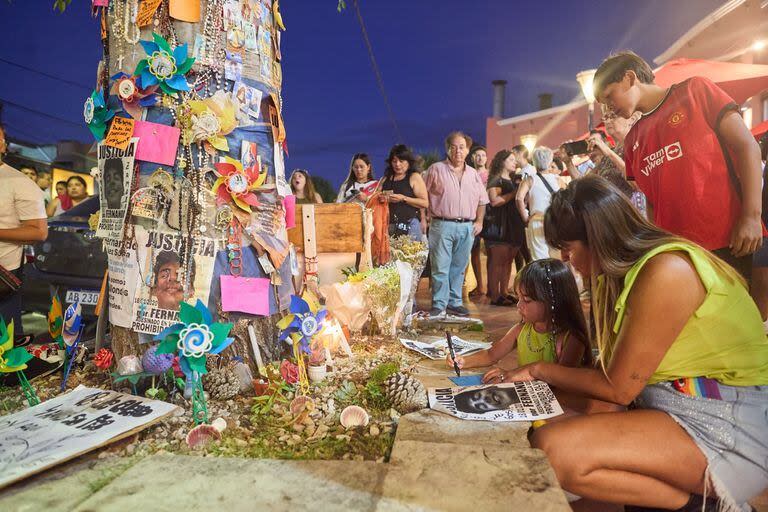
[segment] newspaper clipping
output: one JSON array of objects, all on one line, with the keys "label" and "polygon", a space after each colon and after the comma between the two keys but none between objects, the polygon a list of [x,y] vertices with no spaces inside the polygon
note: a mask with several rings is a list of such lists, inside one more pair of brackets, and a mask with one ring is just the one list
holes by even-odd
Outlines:
[{"label": "newspaper clipping", "polygon": [[111,323],[120,327],[131,328],[133,321],[133,305],[138,277],[138,263],[136,255],[136,240],[128,242],[111,238],[104,241],[105,248],[108,259],[108,285],[109,307],[109,318]]},{"label": "newspaper clipping", "polygon": [[100,175],[100,217],[96,236],[108,239],[120,239],[122,236],[134,172],[134,156],[139,138],[132,138],[125,149],[121,149],[100,143],[98,147],[98,167]]},{"label": "newspaper clipping", "polygon": [[[208,303],[216,251],[216,241],[212,239],[194,238],[173,234],[146,231],[137,226],[136,231],[138,267],[139,271],[138,288],[135,293],[132,329],[137,332],[155,335],[167,327],[179,321],[178,313],[181,301],[192,301],[199,299],[204,303]],[[192,246],[188,251],[187,244],[191,242]],[[191,258],[187,258],[186,254],[191,254]]]},{"label": "newspaper clipping", "polygon": [[[430,359],[435,360],[445,359],[449,351],[447,341],[445,338],[437,340],[433,342],[426,342],[404,338],[399,338],[402,345]],[[456,356],[464,356],[479,350],[487,349],[491,347],[490,343],[468,341],[456,336],[452,336],[452,341]]]},{"label": "newspaper clipping", "polygon": [[428,395],[430,408],[465,420],[501,422],[514,421],[529,421],[542,420],[563,414],[562,408],[548,385],[541,381],[531,381],[455,388],[429,388]]}]

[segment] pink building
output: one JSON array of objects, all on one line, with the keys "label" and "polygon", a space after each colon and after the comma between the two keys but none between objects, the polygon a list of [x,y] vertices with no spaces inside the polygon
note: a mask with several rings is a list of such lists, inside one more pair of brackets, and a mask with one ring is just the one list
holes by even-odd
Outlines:
[{"label": "pink building", "polygon": [[[690,29],[653,61],[660,66],[671,60],[681,58],[701,59],[752,64],[768,64],[768,2],[749,0],[729,0]],[[564,141],[580,137],[587,131],[588,115],[587,101],[579,100],[567,104],[509,118],[491,117],[486,121],[486,144],[490,156],[499,150],[522,143],[521,136],[536,135],[536,145],[556,147]],[[768,120],[768,88],[749,98],[741,107],[746,124],[751,127]],[[494,113],[502,112],[504,83],[496,80],[495,85]],[[594,112],[594,125],[601,123],[599,105]]]}]

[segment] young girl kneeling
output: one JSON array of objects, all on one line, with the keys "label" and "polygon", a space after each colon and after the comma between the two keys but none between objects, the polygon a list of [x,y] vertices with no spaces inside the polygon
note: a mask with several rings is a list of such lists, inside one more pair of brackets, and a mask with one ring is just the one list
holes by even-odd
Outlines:
[{"label": "young girl kneeling", "polygon": [[[457,356],[456,361],[460,368],[492,366],[517,347],[518,366],[523,366],[537,361],[554,362],[570,367],[591,366],[592,354],[589,344],[586,325],[574,276],[564,263],[555,259],[541,259],[529,263],[516,275],[514,287],[519,299],[518,306],[522,321],[510,329],[505,336],[490,348],[465,357]],[[493,368],[484,375],[483,382],[503,382],[504,376],[500,368]],[[449,355],[446,360],[449,366],[454,367]]]}]

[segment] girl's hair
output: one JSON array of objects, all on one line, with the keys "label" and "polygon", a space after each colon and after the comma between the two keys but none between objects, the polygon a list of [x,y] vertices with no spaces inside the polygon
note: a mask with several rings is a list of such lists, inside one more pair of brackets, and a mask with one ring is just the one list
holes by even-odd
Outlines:
[{"label": "girl's hair", "polygon": [[414,172],[418,172],[418,168],[415,156],[413,154],[410,148],[403,144],[398,144],[392,147],[386,160],[386,167],[384,173],[385,180],[391,180],[394,175],[391,163],[394,157],[400,160],[408,161],[409,166],[406,175],[407,176]]},{"label": "girl's hair", "polygon": [[486,147],[482,145],[476,144],[470,150],[466,159],[465,163],[470,166],[474,168],[474,163],[473,158],[475,153],[481,150],[487,152]]},{"label": "girl's hair", "polygon": [[531,156],[532,162],[537,171],[543,172],[548,170],[553,160],[554,155],[552,150],[549,148],[544,146],[540,146],[535,148]]},{"label": "girl's hair", "polygon": [[371,181],[375,179],[374,177],[371,159],[368,154],[364,153],[355,153],[350,162],[349,173],[342,185],[341,190],[345,192],[356,182],[356,178],[353,169],[354,162],[357,160],[362,160],[369,168],[367,179],[367,181]]},{"label": "girl's hair", "polygon": [[68,185],[70,181],[75,180],[80,182],[83,186],[83,187],[87,189],[87,184],[85,180],[80,176],[70,176],[66,181],[67,185]]},{"label": "girl's hair", "polygon": [[509,150],[503,149],[496,153],[493,159],[489,168],[489,179],[495,177],[500,176],[504,169],[504,163],[509,156],[513,154],[513,152]]},{"label": "girl's hair", "polygon": [[67,181],[64,180],[60,180],[56,182],[55,187],[58,187],[59,185],[63,185],[65,188],[67,184]]},{"label": "girl's hair", "polygon": [[515,277],[514,285],[515,289],[522,290],[531,300],[544,303],[550,313],[550,320],[553,324],[553,330],[557,333],[566,331],[580,340],[584,346],[583,365],[591,367],[592,355],[586,323],[579,296],[578,288],[574,276],[568,267],[560,260],[549,258],[533,261],[525,266]]},{"label": "girl's hair", "polygon": [[300,174],[305,177],[304,196],[307,200],[308,199],[313,202],[316,202],[317,193],[309,173],[309,171],[302,169],[294,169],[290,177],[289,181],[291,188],[294,193],[296,192],[293,185],[293,178],[296,174]]},{"label": "girl's hair", "polygon": [[[550,246],[561,249],[566,242],[579,241],[588,246],[598,265],[590,273],[592,300],[591,312],[595,327],[595,335],[600,361],[604,370],[611,359],[616,339],[613,329],[617,316],[615,308],[616,301],[624,286],[624,277],[636,262],[651,250],[668,243],[679,243],[696,246],[693,242],[664,231],[646,220],[616,187],[600,176],[589,175],[578,180],[571,181],[568,187],[553,194],[551,204],[546,213],[544,221],[545,239]],[[709,252],[705,252],[717,270],[732,280],[744,284],[744,280],[733,268]],[[601,282],[597,282],[597,273],[601,273]]]}]

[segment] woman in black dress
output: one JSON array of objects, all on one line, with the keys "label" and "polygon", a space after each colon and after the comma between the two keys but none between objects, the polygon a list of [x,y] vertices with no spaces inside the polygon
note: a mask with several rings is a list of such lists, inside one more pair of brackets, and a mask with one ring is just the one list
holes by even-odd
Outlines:
[{"label": "woman in black dress", "polygon": [[389,202],[389,233],[390,237],[406,234],[416,241],[421,241],[423,237],[421,226],[420,209],[427,208],[428,202],[426,187],[423,179],[418,171],[414,155],[407,146],[401,144],[393,146],[385,163],[387,164],[382,182],[382,197]]},{"label": "woman in black dress", "polygon": [[511,270],[515,257],[524,241],[524,225],[515,204],[515,198],[519,184],[515,179],[516,159],[515,154],[508,150],[501,150],[495,155],[491,164],[487,188],[490,201],[485,218],[482,235],[487,249],[487,257],[488,295],[491,300],[491,304],[499,306],[514,305],[514,301],[508,295],[508,287],[511,275]]}]

